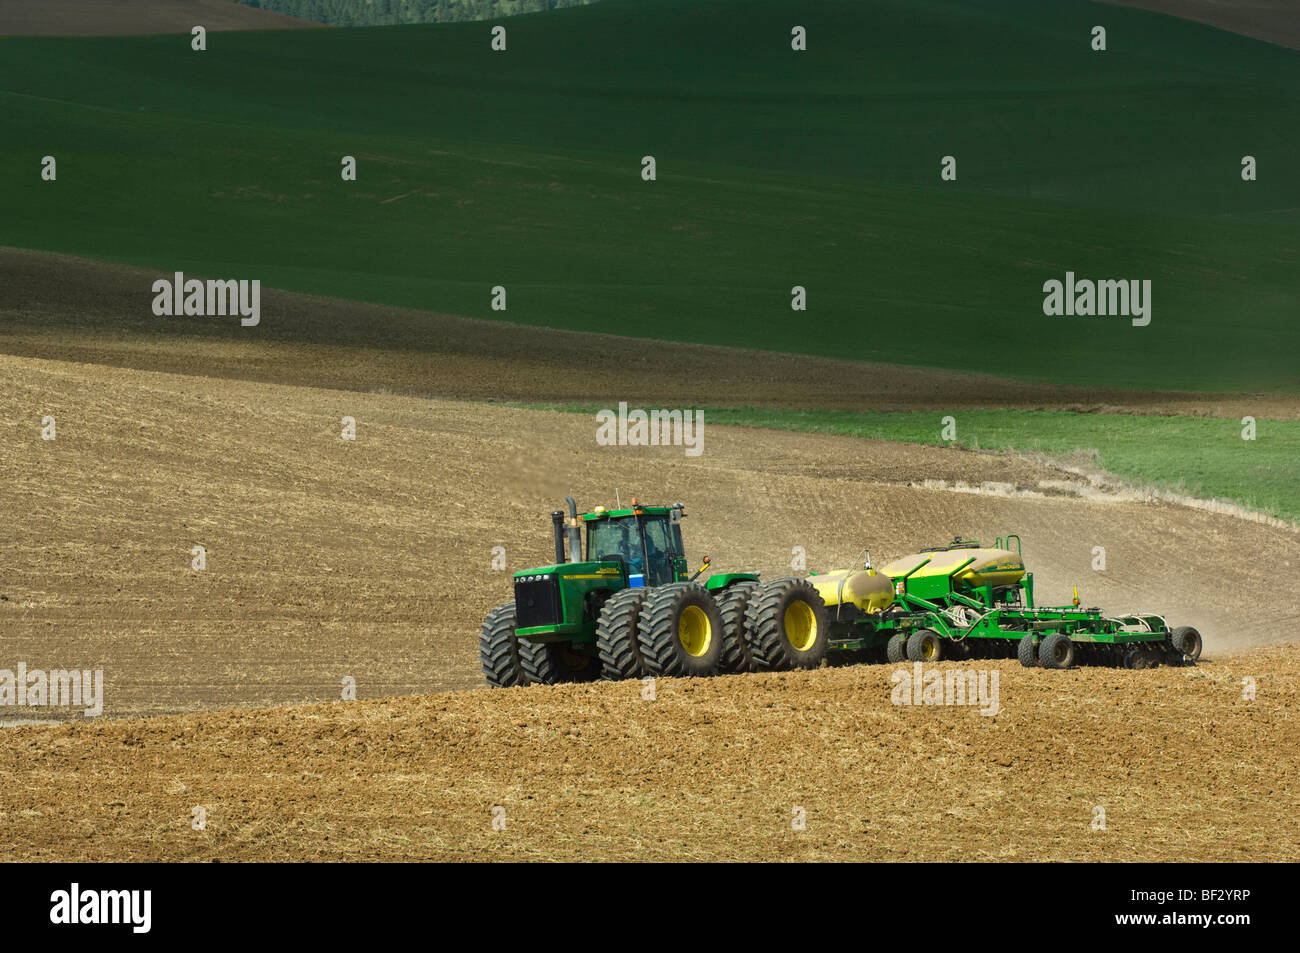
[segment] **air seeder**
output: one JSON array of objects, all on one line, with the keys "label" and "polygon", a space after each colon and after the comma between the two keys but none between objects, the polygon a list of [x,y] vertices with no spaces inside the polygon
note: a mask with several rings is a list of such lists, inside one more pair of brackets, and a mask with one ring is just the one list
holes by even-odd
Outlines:
[{"label": "air seeder", "polygon": [[1195,662],[1201,652],[1201,637],[1193,627],[1170,628],[1161,614],[1147,613],[1108,616],[1099,608],[1080,608],[1076,590],[1072,606],[1036,607],[1032,573],[1026,573],[1019,536],[997,538],[994,548],[982,548],[978,542],[956,538],[950,544],[896,559],[876,571],[867,564],[864,569],[810,577],[827,606],[831,650],[857,652],[889,662],[1016,657],[1026,666],[1063,669],[1078,663],[1142,668]]},{"label": "air seeder", "polygon": [[872,568],[869,557],[862,568],[761,582],[759,571],[710,573],[708,556],[697,572],[689,574],[681,532],[684,504],[604,509],[579,515],[573,498],[566,497],[569,512],[553,511],[555,563],[514,573],[514,599],[491,610],[480,631],[480,659],[490,687],[666,675],[690,675],[816,667],[823,661],[890,661],[1017,657],[1023,665],[1062,669],[1078,664],[1107,664],[1135,668],[1194,663],[1201,651],[1201,637],[1193,627],[1169,628],[1162,616],[1150,612],[1110,617],[1098,609],[1073,606],[1035,607],[1032,574],[1025,572],[1019,536],[1000,537],[992,549],[962,539]]}]

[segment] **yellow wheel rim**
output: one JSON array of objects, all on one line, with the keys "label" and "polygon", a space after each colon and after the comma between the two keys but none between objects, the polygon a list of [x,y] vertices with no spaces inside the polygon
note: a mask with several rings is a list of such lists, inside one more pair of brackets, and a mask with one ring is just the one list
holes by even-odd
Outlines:
[{"label": "yellow wheel rim", "polygon": [[807,651],[815,643],[818,633],[817,620],[812,608],[808,603],[800,600],[791,603],[784,612],[784,626],[786,639],[797,651]]},{"label": "yellow wheel rim", "polygon": [[688,605],[683,609],[678,621],[678,637],[685,651],[693,657],[700,657],[708,653],[712,640],[712,627],[706,612],[698,606]]},{"label": "yellow wheel rim", "polygon": [[933,660],[939,655],[939,644],[937,638],[930,636],[926,636],[922,641],[921,647],[922,655],[925,660]]}]

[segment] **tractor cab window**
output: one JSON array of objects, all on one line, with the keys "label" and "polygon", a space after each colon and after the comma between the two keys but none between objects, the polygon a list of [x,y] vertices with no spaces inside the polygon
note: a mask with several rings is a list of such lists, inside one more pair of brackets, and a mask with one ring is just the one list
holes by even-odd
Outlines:
[{"label": "tractor cab window", "polygon": [[679,548],[675,545],[672,530],[666,517],[654,517],[646,516],[644,520],[644,530],[646,549],[646,567],[647,585],[663,585],[675,581],[672,561]]},{"label": "tractor cab window", "polygon": [[633,568],[633,559],[639,567],[642,557],[642,547],[635,518],[597,520],[588,524],[589,528],[587,553],[590,560],[611,560],[620,559],[628,564],[629,572],[641,572],[641,568]]},{"label": "tractor cab window", "polygon": [[657,586],[675,581],[673,559],[681,554],[680,527],[670,524],[667,518],[662,516],[646,516],[639,519],[630,516],[596,521],[588,523],[588,560],[623,560],[629,574],[644,574],[646,586]]}]

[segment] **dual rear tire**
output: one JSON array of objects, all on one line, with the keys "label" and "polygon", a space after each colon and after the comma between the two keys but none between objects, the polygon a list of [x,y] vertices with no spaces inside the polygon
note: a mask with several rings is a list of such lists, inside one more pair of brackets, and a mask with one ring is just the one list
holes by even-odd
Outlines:
[{"label": "dual rear tire", "polygon": [[746,613],[754,591],[760,587],[758,581],[742,581],[725,588],[717,599],[720,614],[722,621],[724,638],[720,670],[727,673],[743,673],[757,670],[757,664],[754,660],[746,630]]},{"label": "dual rear tire", "polygon": [[809,669],[819,666],[826,655],[829,637],[826,607],[817,590],[805,578],[789,577],[759,586],[750,596],[745,615],[745,633],[754,666],[760,670],[782,671],[796,668]]}]

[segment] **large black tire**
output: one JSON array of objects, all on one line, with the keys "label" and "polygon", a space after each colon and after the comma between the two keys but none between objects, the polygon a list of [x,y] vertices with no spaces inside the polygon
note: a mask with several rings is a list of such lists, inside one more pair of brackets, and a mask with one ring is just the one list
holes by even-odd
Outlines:
[{"label": "large black tire", "polygon": [[907,640],[896,634],[891,634],[886,645],[886,656],[887,662],[897,664],[906,660],[906,652]]},{"label": "large black tire", "polygon": [[1202,639],[1200,633],[1195,628],[1188,626],[1175,628],[1170,634],[1169,640],[1176,655],[1181,656],[1182,661],[1187,664],[1194,663],[1199,659],[1202,649]]},{"label": "large black tire", "polygon": [[598,617],[596,632],[598,653],[604,667],[604,678],[611,680],[646,677],[650,672],[641,651],[638,639],[638,623],[648,590],[640,587],[621,590],[608,599]]},{"label": "large black tire", "polygon": [[788,577],[761,585],[751,596],[746,615],[746,624],[753,660],[760,670],[788,670],[795,667],[809,669],[817,667],[825,657],[829,639],[826,606],[814,586],[804,578]]},{"label": "large black tire", "polygon": [[723,623],[716,604],[707,589],[694,582],[680,582],[661,586],[650,590],[640,615],[638,626],[638,640],[641,652],[652,676],[706,676],[716,673],[720,661],[724,639]]},{"label": "large black tire", "polygon": [[1017,649],[1017,658],[1022,666],[1032,668],[1038,665],[1037,647],[1034,642],[1032,634],[1027,634],[1019,641]]},{"label": "large black tire", "polygon": [[1067,634],[1060,632],[1056,632],[1046,637],[1039,646],[1038,656],[1041,667],[1048,669],[1069,669],[1074,665],[1075,649],[1074,644]]},{"label": "large black tire", "polygon": [[756,581],[741,581],[725,588],[720,596],[715,597],[723,627],[723,643],[720,670],[727,673],[742,673],[756,670],[746,628],[746,611],[753,592],[760,584]]},{"label": "large black tire", "polygon": [[522,669],[530,682],[540,684],[583,682],[593,681],[600,678],[603,666],[600,658],[592,651],[583,652],[569,642],[534,643],[526,640],[519,640],[519,655]]},{"label": "large black tire", "polygon": [[518,640],[515,635],[516,623],[516,609],[513,601],[499,606],[490,611],[479,632],[480,659],[485,679],[489,687],[513,687],[528,684],[528,679],[522,668]]},{"label": "large black tire", "polygon": [[915,630],[909,637],[906,646],[906,655],[908,660],[914,662],[939,662],[944,654],[943,638],[934,630],[923,628]]}]

